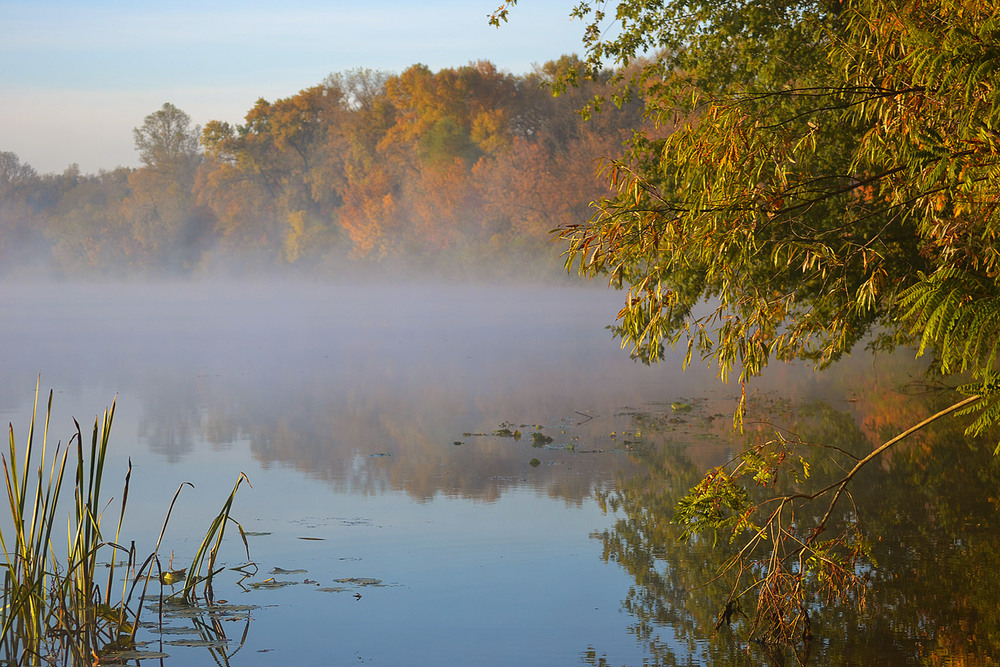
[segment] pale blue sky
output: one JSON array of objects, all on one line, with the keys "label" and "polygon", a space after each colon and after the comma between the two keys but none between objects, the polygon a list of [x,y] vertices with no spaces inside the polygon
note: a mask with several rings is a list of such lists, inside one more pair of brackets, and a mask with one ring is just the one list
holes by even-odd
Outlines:
[{"label": "pale blue sky", "polygon": [[436,70],[484,59],[516,74],[566,53],[580,53],[583,24],[568,17],[575,0],[524,0],[510,13],[510,22],[499,30],[489,26],[487,18],[501,0],[434,0],[426,3],[379,0],[288,0],[282,3],[226,0],[155,2],[111,0],[28,0],[20,2],[0,1],[0,150],[13,152],[41,172],[59,172],[75,161],[84,172],[136,163],[131,129],[167,101],[188,112],[198,125],[214,119],[238,122],[258,97],[275,100],[321,82],[328,74],[360,67],[398,72],[417,62]]}]

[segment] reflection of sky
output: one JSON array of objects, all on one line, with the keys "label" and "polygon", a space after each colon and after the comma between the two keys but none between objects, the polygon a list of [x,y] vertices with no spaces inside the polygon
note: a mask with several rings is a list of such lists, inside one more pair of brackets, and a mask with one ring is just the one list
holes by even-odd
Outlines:
[{"label": "reflection of sky", "polygon": [[[626,630],[629,619],[618,607],[630,580],[623,571],[600,562],[600,543],[589,535],[608,526],[612,518],[603,516],[593,499],[574,507],[527,487],[512,489],[492,503],[441,496],[421,503],[398,491],[374,495],[343,494],[283,466],[262,470],[250,461],[245,447],[238,444],[226,452],[200,452],[197,465],[161,467],[155,455],[142,454],[134,461],[130,519],[123,533],[136,539],[140,554],[149,551],[159,529],[159,517],[182,478],[196,486],[182,490],[164,540],[163,561],[171,551],[176,554],[175,567],[185,566],[211,516],[228,493],[239,470],[247,471],[254,488],[240,488],[234,514],[247,531],[270,534],[249,536],[251,554],[262,572],[253,581],[265,579],[272,568],[308,570],[306,574],[274,575],[278,580],[316,581],[322,586],[337,586],[335,578],[370,577],[383,580],[385,587],[370,587],[340,593],[322,592],[305,583],[277,590],[239,591],[228,572],[221,576],[216,593],[231,604],[255,604],[249,636],[236,665],[300,664],[305,665],[353,664],[359,657],[384,665],[486,664],[576,664],[578,654],[594,643],[625,664],[641,663],[642,653]],[[203,649],[167,647],[167,652],[186,665],[212,664]],[[235,531],[221,557],[227,566],[242,562],[243,552]],[[225,629],[237,637],[243,625],[234,623]]]},{"label": "reflection of sky", "polygon": [[[279,580],[312,580],[327,588],[339,577],[380,578],[387,586],[356,588],[363,598],[354,600],[355,588],[339,593],[322,592],[305,583],[277,590],[239,591],[228,572],[220,578],[216,593],[231,604],[256,604],[248,640],[236,664],[352,664],[360,657],[381,665],[476,664],[480,665],[575,664],[579,653],[592,643],[627,665],[640,663],[643,655],[626,629],[630,618],[618,608],[630,580],[622,570],[601,563],[599,542],[589,535],[610,525],[592,499],[574,507],[526,487],[512,489],[492,503],[441,496],[421,503],[398,491],[374,495],[341,494],[286,467],[262,470],[247,458],[246,448],[237,444],[230,451],[199,454],[197,465],[162,467],[148,453],[134,463],[131,517],[161,513],[181,478],[196,485],[182,491],[164,541],[164,557],[173,550],[178,567],[197,546],[198,536],[231,488],[238,470],[246,470],[254,487],[240,489],[234,514],[247,531],[270,534],[249,536],[252,557],[260,566],[259,582],[274,568],[308,570],[306,574],[274,575]],[[136,546],[148,550],[159,528],[158,520],[145,526],[133,520],[123,532],[130,536],[148,532]],[[167,647],[166,651],[185,664],[211,664],[202,649]],[[222,556],[228,566],[242,562],[242,548],[234,531]],[[230,634],[238,636],[242,626],[234,622]]]},{"label": "reflection of sky", "polygon": [[[561,503],[520,490],[491,505],[444,499],[416,505],[401,495],[388,495],[339,505],[336,510],[372,519],[369,525],[329,527],[329,540],[296,545],[292,539],[283,543],[294,552],[274,557],[279,567],[309,569],[308,577],[327,585],[336,577],[375,577],[389,586],[358,588],[363,597],[356,601],[350,593],[325,593],[298,586],[252,594],[227,595],[236,605],[249,601],[269,605],[255,614],[260,628],[253,627],[245,653],[271,649],[269,660],[258,664],[292,661],[296,664],[351,664],[360,658],[383,665],[475,664],[480,665],[573,664],[589,644],[597,644],[628,665],[641,662],[642,655],[625,631],[628,618],[617,607],[629,580],[620,570],[600,563],[600,543],[588,538],[589,531],[606,523],[593,503],[570,511]],[[261,549],[267,539],[281,545],[280,536],[254,538]]]}]

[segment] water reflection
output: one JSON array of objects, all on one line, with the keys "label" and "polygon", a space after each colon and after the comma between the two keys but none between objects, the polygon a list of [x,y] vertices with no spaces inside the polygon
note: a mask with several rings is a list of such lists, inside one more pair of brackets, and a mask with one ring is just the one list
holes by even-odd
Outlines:
[{"label": "water reflection", "polygon": [[[715,545],[709,538],[680,543],[678,527],[670,522],[677,501],[704,473],[707,465],[719,465],[729,456],[730,445],[723,437],[708,445],[679,442],[655,420],[645,426],[650,434],[659,428],[660,443],[635,453],[644,473],[621,478],[612,490],[598,494],[603,508],[621,515],[612,528],[597,535],[603,545],[603,560],[620,565],[635,581],[621,604],[634,618],[630,631],[645,644],[656,665],[769,663],[830,665],[879,664],[991,664],[1000,658],[1000,609],[997,604],[1000,581],[996,523],[1000,515],[1000,464],[992,452],[996,440],[966,438],[960,419],[937,422],[891,453],[881,466],[863,471],[850,490],[870,541],[875,568],[871,570],[866,607],[861,611],[838,600],[820,600],[810,609],[813,639],[792,652],[763,654],[745,639],[746,623],[715,629],[731,583],[716,577],[718,565],[733,550],[723,541]],[[877,373],[845,374],[855,389],[850,402],[791,401],[779,396],[758,395],[750,414],[767,423],[748,430],[749,442],[776,428],[786,429],[807,441],[836,446],[858,455],[951,403],[947,392],[913,383],[900,384],[900,373],[912,372],[912,364],[898,357],[885,360]],[[824,478],[843,474],[843,469],[831,469],[831,457],[822,453],[812,457],[814,480],[818,489]],[[607,664],[598,647],[590,646],[590,664]]]},{"label": "water reflection", "polygon": [[[112,447],[135,462],[132,535],[148,532],[154,541],[165,508],[180,481],[192,481],[175,510],[169,549],[188,555],[200,539],[205,507],[218,507],[217,487],[247,470],[255,487],[237,499],[238,513],[258,535],[250,544],[263,569],[302,567],[325,588],[338,578],[373,577],[394,582],[357,600],[303,584],[274,591],[232,591],[230,602],[260,605],[244,628],[235,664],[246,664],[259,654],[292,664],[344,664],[365,656],[389,664],[567,664],[738,664],[767,657],[747,652],[740,636],[714,631],[725,583],[711,581],[725,545],[679,543],[670,521],[677,500],[709,467],[723,463],[741,446],[730,431],[735,394],[703,367],[679,373],[677,356],[652,369],[631,363],[603,328],[617,313],[619,296],[602,290],[434,286],[267,285],[252,286],[161,285],[44,287],[0,286],[0,413],[22,425],[37,374],[57,392],[55,425],[92,415],[120,394]],[[926,658],[974,665],[998,657],[996,537],[998,472],[991,448],[967,441],[953,422],[919,434],[878,469],[867,470],[854,489],[878,562],[864,614],[833,604],[816,608],[810,664],[911,663]],[[916,370],[903,356],[877,365],[860,355],[821,376],[799,367],[776,367],[751,390],[757,416],[770,422],[748,432],[754,439],[781,428],[858,453],[934,411],[939,394],[891,392]],[[318,645],[333,626],[346,638],[332,646]],[[827,463],[814,463],[816,478],[838,472]],[[674,401],[690,402],[695,410],[682,414],[670,409]],[[501,426],[522,432],[519,440],[494,434]],[[531,441],[537,431],[552,441]]]},{"label": "water reflection", "polygon": [[[575,661],[584,642],[605,637],[628,664],[642,661],[627,635],[616,602],[624,576],[600,563],[588,532],[605,524],[592,493],[634,464],[608,434],[628,429],[631,417],[616,408],[675,398],[680,389],[664,387],[677,373],[632,365],[602,329],[617,312],[617,297],[602,290],[433,286],[195,285],[0,286],[0,412],[18,428],[25,420],[38,371],[44,387],[55,387],[54,437],[60,437],[71,415],[84,420],[119,395],[108,479],[120,480],[130,459],[133,484],[124,531],[140,553],[151,553],[167,506],[181,481],[189,481],[173,510],[161,553],[174,553],[176,567],[187,565],[211,518],[238,473],[247,471],[253,485],[237,497],[236,515],[251,532],[251,553],[263,571],[304,569],[294,585],[276,589],[216,585],[218,598],[257,607],[234,664],[350,664],[365,659],[387,664],[564,664]],[[171,656],[167,664],[214,664],[238,644],[227,622],[228,649],[212,655],[149,631],[147,638]],[[323,592],[345,578],[377,578],[392,585],[365,591],[360,601],[349,593]],[[505,422],[515,422],[526,435],[520,440],[489,435]],[[538,426],[553,439],[548,447],[533,448],[529,435]],[[219,558],[235,565],[242,545],[235,538],[230,553]]]},{"label": "water reflection", "polygon": [[[96,395],[104,403],[117,392],[138,400],[138,438],[168,463],[185,463],[201,440],[218,450],[245,442],[261,464],[291,466],[340,490],[366,494],[398,489],[425,501],[441,492],[492,501],[509,485],[524,483],[531,455],[508,439],[485,437],[464,438],[463,433],[491,432],[507,419],[542,428],[558,441],[563,425],[590,422],[574,432],[582,449],[601,449],[620,405],[642,404],[659,394],[668,375],[666,367],[651,369],[632,364],[602,329],[616,313],[616,296],[600,290],[431,286],[332,287],[317,285],[259,286],[148,285],[116,288],[77,286],[54,291],[39,287],[6,287],[0,307],[12,316],[0,328],[1,349],[20,352],[5,356],[5,386],[0,387],[0,410],[23,410],[36,374],[43,369],[43,384],[68,393]],[[573,457],[546,450],[546,465],[532,472],[530,483],[576,503],[589,494],[596,483],[631,465],[625,456],[607,456],[574,468]],[[707,370],[688,372],[692,393],[713,379]]]}]

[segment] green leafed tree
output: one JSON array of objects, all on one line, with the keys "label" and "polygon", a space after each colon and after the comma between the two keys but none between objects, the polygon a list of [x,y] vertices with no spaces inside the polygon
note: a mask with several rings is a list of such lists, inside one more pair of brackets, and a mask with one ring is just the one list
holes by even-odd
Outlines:
[{"label": "green leafed tree", "polygon": [[828,365],[868,335],[887,343],[918,340],[939,358],[943,372],[974,371],[984,392],[990,390],[1000,344],[1000,318],[994,317],[1000,269],[997,239],[1000,189],[1000,92],[998,88],[1000,6],[995,2],[888,2],[881,0],[846,2],[686,2],[626,0],[617,3],[583,2],[572,13],[585,21],[586,63],[592,76],[611,64],[619,71],[617,101],[634,94],[646,97],[648,114],[663,126],[678,125],[665,139],[638,134],[627,157],[604,166],[619,195],[601,202],[593,220],[561,231],[571,244],[569,261],[587,275],[605,275],[628,290],[619,331],[639,355],[655,359],[664,345],[683,341],[745,380],[761,372],[770,359],[804,358]]},{"label": "green leafed tree", "polygon": [[198,160],[198,141],[201,131],[199,126],[192,127],[190,116],[170,103],[164,103],[160,109],[146,116],[142,125],[133,130],[135,145],[141,161],[145,167],[162,171],[173,171],[177,170],[192,171]]},{"label": "green leafed tree", "polygon": [[[806,359],[824,368],[863,341],[879,348],[911,343],[934,356],[936,369],[963,385],[968,396],[854,461],[847,475],[827,485],[752,500],[744,490],[773,483],[770,471],[793,458],[783,438],[747,451],[711,472],[680,504],[677,519],[692,532],[725,530],[740,554],[725,566],[734,582],[720,622],[752,591],[765,619],[783,619],[769,635],[787,641],[808,635],[809,582],[837,580],[837,596],[856,584],[866,548],[856,513],[841,511],[837,503],[850,497],[849,482],[861,469],[915,430],[953,411],[979,411],[970,428],[976,434],[1000,420],[1000,85],[1000,4],[993,0],[738,0],[621,0],[612,3],[582,0],[571,13],[584,22],[585,76],[613,68],[618,86],[613,96],[591,100],[590,109],[640,96],[663,133],[637,132],[627,155],[603,166],[617,194],[598,203],[593,219],[557,232],[569,244],[568,265],[626,290],[617,333],[640,359],[655,360],[666,345],[682,344],[746,383],[774,360]],[[815,522],[801,522],[803,504],[826,502]],[[492,17],[499,25],[516,0],[508,0]],[[763,560],[748,555],[761,544],[771,545]]]},{"label": "green leafed tree", "polygon": [[132,243],[134,267],[149,270],[190,270],[195,264],[204,244],[208,239],[212,225],[210,212],[198,205],[192,192],[196,171],[202,159],[198,146],[200,127],[191,125],[190,116],[170,103],[165,103],[160,109],[146,116],[142,125],[134,129],[135,147],[144,166],[128,175],[129,192],[117,214],[130,229],[129,237]]}]

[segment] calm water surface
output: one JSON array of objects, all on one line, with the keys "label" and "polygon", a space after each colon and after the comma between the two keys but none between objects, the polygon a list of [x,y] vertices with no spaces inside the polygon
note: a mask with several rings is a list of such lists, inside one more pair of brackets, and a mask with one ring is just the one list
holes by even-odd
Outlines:
[{"label": "calm water surface", "polygon": [[[376,664],[381,665],[756,664],[714,628],[712,602],[692,593],[712,553],[642,540],[644,522],[657,513],[610,509],[617,493],[645,497],[649,488],[685,490],[708,466],[722,463],[735,447],[729,429],[735,391],[702,367],[682,372],[676,355],[657,367],[634,365],[607,333],[622,296],[595,289],[447,286],[341,286],[271,283],[258,285],[0,286],[0,418],[25,437],[36,378],[55,391],[52,437],[67,440],[75,416],[84,426],[116,396],[113,489],[120,485],[129,459],[133,467],[126,534],[141,554],[151,553],[171,496],[186,480],[161,549],[184,568],[241,471],[251,480],[238,494],[235,515],[247,531],[258,574],[244,581],[226,572],[216,586],[217,597],[249,608],[229,615],[212,629],[196,619],[171,618],[168,633],[144,631],[145,650],[163,652],[168,665]],[[991,657],[992,644],[970,640],[996,624],[961,573],[986,568],[990,542],[979,524],[996,517],[996,490],[928,509],[927,492],[927,460],[945,459],[927,439],[924,467],[898,456],[903,473],[872,482],[875,488],[908,473],[890,516],[874,520],[880,529],[903,528],[886,555],[883,608],[863,619],[835,609],[820,613],[812,664],[849,663],[867,652],[902,665],[933,655]],[[917,399],[888,391],[912,372],[905,363],[878,372],[867,359],[849,361],[822,378],[804,368],[780,367],[754,389],[754,406],[770,415],[866,446],[921,407]],[[246,560],[235,535],[223,555],[229,565]],[[902,572],[938,577],[924,586],[898,579]],[[690,402],[696,409],[682,418],[670,412],[672,401]],[[978,580],[986,603],[996,592],[995,577]],[[987,486],[995,472],[986,458],[967,464],[987,469]],[[503,428],[520,432],[520,439],[493,435]],[[926,533],[928,511],[939,533]],[[666,573],[689,570],[689,580]],[[291,585],[253,587],[271,580]],[[933,610],[950,603],[950,616]]]}]

